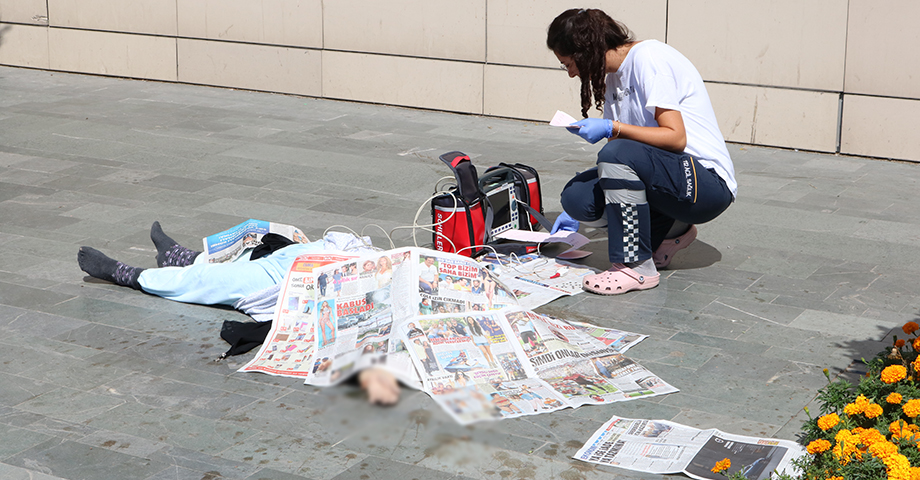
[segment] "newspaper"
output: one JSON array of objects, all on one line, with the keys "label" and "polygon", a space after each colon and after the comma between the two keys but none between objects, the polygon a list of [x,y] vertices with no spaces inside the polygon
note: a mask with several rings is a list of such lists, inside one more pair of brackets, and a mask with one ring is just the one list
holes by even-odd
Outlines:
[{"label": "newspaper", "polygon": [[297,243],[306,243],[308,240],[301,230],[293,226],[253,219],[249,219],[227,230],[204,238],[202,253],[209,263],[222,263],[235,261],[246,252],[261,244],[261,240],[264,235],[270,233],[278,234],[288,238]]},{"label": "newspaper", "polygon": [[525,308],[533,309],[562,296],[579,294],[584,292],[582,287],[584,276],[595,273],[591,268],[535,254],[511,257],[491,253],[481,257],[480,261],[493,265],[492,270],[497,278],[513,290],[518,300],[518,305]]},{"label": "newspaper", "polygon": [[315,344],[315,319],[314,315],[316,302],[313,272],[318,266],[347,260],[356,256],[343,253],[320,253],[301,255],[295,260],[282,285],[278,299],[280,304],[276,308],[271,330],[259,351],[252,360],[237,371],[244,372],[259,372],[275,375],[298,377],[306,377],[311,373],[314,362]]},{"label": "newspaper", "polygon": [[599,327],[578,325],[534,312],[520,305],[519,298],[539,297],[543,291],[562,291],[556,286],[520,281],[522,290],[508,286],[493,270],[495,266],[453,254],[418,248],[403,248],[360,255],[340,253],[309,254],[298,257],[281,287],[272,328],[256,357],[240,370],[304,378],[304,383],[323,386],[339,383],[357,371],[373,365],[388,370],[407,385],[424,389],[460,423],[536,414],[587,404],[602,404],[678,391],[638,364],[622,356],[623,352],[646,336]]},{"label": "newspaper", "polygon": [[516,307],[500,311],[465,315],[442,315],[426,318],[418,318],[399,327],[408,344],[426,392],[460,424],[543,413],[588,404],[603,404],[678,391],[642,367],[621,355],[619,344],[630,346],[645,337],[624,332],[617,345],[608,345],[594,337],[584,328],[559,319]]},{"label": "newspaper", "polygon": [[618,353],[624,353],[630,348],[648,337],[648,335],[638,334],[632,333],[610,328],[602,327],[582,322],[570,321],[571,324],[584,329],[585,333],[608,346],[615,348]]},{"label": "newspaper", "polygon": [[[805,454],[805,448],[800,444],[786,440],[760,438],[730,434],[714,429],[702,430],[663,420],[643,420],[627,419],[614,416],[599,429],[576,454],[573,458],[584,461],[656,474],[669,474],[684,473],[692,478],[722,480],[739,471],[749,480],[766,480],[775,472],[794,474],[792,460]],[[731,466],[724,476],[710,471],[717,462],[726,458],[731,461]]]}]

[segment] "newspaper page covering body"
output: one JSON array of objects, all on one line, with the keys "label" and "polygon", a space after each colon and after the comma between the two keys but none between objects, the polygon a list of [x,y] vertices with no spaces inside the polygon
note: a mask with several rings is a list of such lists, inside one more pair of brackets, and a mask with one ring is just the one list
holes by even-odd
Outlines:
[{"label": "newspaper page covering body", "polygon": [[586,333],[584,329],[563,320],[529,311],[517,311],[506,314],[511,327],[536,375],[565,397],[569,406],[576,407],[587,404],[601,404],[672,393],[678,391],[640,365],[622,355],[616,346],[610,346]]},{"label": "newspaper page covering body", "polygon": [[417,249],[418,287],[418,315],[433,315],[449,313],[456,313],[490,311],[518,305],[518,299],[512,289],[499,281],[491,271],[470,258],[438,251],[423,249]]},{"label": "newspaper page covering body", "polygon": [[360,257],[343,263],[323,266],[315,273],[318,293],[316,349],[317,366],[313,375],[305,382],[316,385],[330,385],[341,381],[355,371],[373,365],[388,369],[404,382],[420,386],[421,381],[408,352],[411,345],[402,344],[405,337],[393,335],[394,327],[412,319],[448,314],[456,315],[499,310],[517,303],[512,291],[494,278],[490,271],[467,257],[419,248],[403,248]]},{"label": "newspaper page covering body", "polygon": [[311,372],[315,341],[315,311],[316,307],[313,272],[319,266],[346,260],[355,256],[342,253],[317,253],[302,255],[297,258],[286,276],[279,295],[271,330],[261,348],[252,360],[237,371],[244,372],[259,372],[275,375],[299,377],[307,377]]},{"label": "newspaper page covering body", "polygon": [[[518,308],[509,308],[498,312],[469,315],[441,315],[429,318],[417,317],[398,330],[407,340],[426,391],[461,424],[541,413],[588,404],[603,404],[678,391],[642,367],[619,354],[616,346],[611,347],[589,334],[582,328],[561,320]],[[622,338],[639,337],[623,331]]]},{"label": "newspaper page covering body", "polygon": [[[750,480],[768,480],[774,471],[793,474],[791,461],[805,453],[805,447],[789,440],[770,439],[728,434],[715,429],[702,430],[663,420],[641,420],[627,419],[614,416],[600,428],[576,454],[573,458],[589,462],[658,474],[684,473],[691,477],[699,479],[721,480],[739,471]],[[724,475],[711,472],[715,463],[725,458],[731,459],[731,467]]]},{"label": "newspaper page covering body", "polygon": [[418,376],[408,357],[401,339],[392,335],[394,323],[411,314],[411,300],[407,299],[413,292],[413,276],[412,254],[409,249],[397,249],[361,256],[347,261],[320,267],[315,271],[317,291],[316,309],[316,365],[306,383],[317,385],[330,385],[338,383],[357,371],[370,366],[378,366],[391,371],[401,380],[412,385],[418,385]]},{"label": "newspaper page covering body", "polygon": [[222,263],[235,261],[247,251],[261,244],[262,237],[269,233],[279,234],[298,243],[307,243],[307,237],[297,228],[289,225],[253,219],[249,219],[227,230],[204,238],[203,243],[203,254],[209,263]]},{"label": "newspaper page covering body", "polygon": [[476,312],[468,315],[446,314],[416,318],[401,327],[401,333],[406,338],[415,359],[426,390],[436,402],[461,424],[554,411],[565,407],[561,397],[547,388],[543,382],[532,378],[532,371],[521,363],[521,356],[503,314],[496,312]]}]

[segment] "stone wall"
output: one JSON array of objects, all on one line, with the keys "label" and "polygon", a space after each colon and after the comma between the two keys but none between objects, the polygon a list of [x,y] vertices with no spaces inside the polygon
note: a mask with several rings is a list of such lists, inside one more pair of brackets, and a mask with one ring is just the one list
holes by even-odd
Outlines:
[{"label": "stone wall", "polygon": [[496,116],[547,121],[558,108],[578,116],[578,81],[570,80],[544,45],[546,27],[554,16],[569,7],[600,7],[630,27],[639,39],[658,39],[671,44],[693,61],[707,82],[725,139],[734,142],[920,161],[920,136],[909,131],[913,119],[920,119],[920,44],[913,19],[920,18],[920,3],[914,1],[826,0],[666,0],[577,2],[552,0],[89,0],[0,0],[0,65],[240,88]]}]

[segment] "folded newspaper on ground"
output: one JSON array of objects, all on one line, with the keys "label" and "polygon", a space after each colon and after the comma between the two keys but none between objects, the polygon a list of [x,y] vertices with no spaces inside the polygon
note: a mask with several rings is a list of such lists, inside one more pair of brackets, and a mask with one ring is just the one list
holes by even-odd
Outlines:
[{"label": "folded newspaper on ground", "polygon": [[[702,479],[723,480],[740,471],[749,480],[764,480],[770,478],[773,472],[793,474],[792,460],[805,454],[805,448],[796,442],[769,438],[761,438],[729,434],[715,429],[702,430],[663,420],[640,420],[620,418],[615,416],[601,427],[576,454],[573,458],[584,461],[656,474],[669,474],[684,473],[693,478]],[[716,463],[726,458],[730,460],[731,466],[724,475],[711,472]]]},{"label": "folded newspaper on ground", "polygon": [[332,253],[303,255],[296,260],[281,288],[272,329],[254,359],[239,370],[300,377],[312,385],[334,385],[369,365],[387,369],[408,385],[423,388],[460,423],[540,413],[587,404],[601,404],[678,391],[621,354],[645,336],[596,327],[585,327],[536,313],[520,306],[518,298],[545,298],[544,303],[560,295],[560,287],[510,279],[521,283],[514,289],[500,279],[489,265],[462,256],[419,248],[404,248],[356,256]]},{"label": "folded newspaper on ground", "polygon": [[490,253],[479,258],[481,262],[493,265],[492,271],[498,279],[513,290],[521,307],[532,309],[565,295],[576,295],[584,292],[582,285],[584,276],[595,273],[593,269],[561,260],[534,254],[510,257],[505,255]]},{"label": "folded newspaper on ground", "polygon": [[223,263],[233,261],[248,250],[260,245],[262,237],[266,234],[273,233],[281,235],[298,243],[307,243],[307,238],[299,228],[288,225],[253,219],[249,219],[227,230],[204,238],[203,243],[203,254],[209,263]]}]

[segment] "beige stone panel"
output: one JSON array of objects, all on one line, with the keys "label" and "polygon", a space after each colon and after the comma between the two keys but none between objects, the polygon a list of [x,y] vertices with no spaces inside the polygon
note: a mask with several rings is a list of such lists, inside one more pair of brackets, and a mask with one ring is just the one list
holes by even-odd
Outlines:
[{"label": "beige stone panel", "polygon": [[667,0],[648,0],[641,2],[622,0],[612,0],[588,2],[541,0],[489,0],[488,5],[487,25],[488,53],[488,63],[556,67],[560,64],[555,57],[546,47],[546,38],[547,28],[554,18],[564,11],[571,8],[599,8],[628,27],[638,40],[651,39],[665,40],[667,13]]},{"label": "beige stone panel", "polygon": [[836,151],[838,109],[839,103],[837,94],[798,90],[709,83],[707,87],[721,132],[727,141],[829,152]]},{"label": "beige stone panel", "polygon": [[269,46],[201,40],[178,39],[178,80],[182,82],[269,91],[314,96],[320,96],[322,84],[321,55],[319,51],[277,46]]},{"label": "beige stone panel", "polygon": [[323,53],[323,97],[470,113],[482,113],[483,65],[475,63],[330,51],[326,49]]},{"label": "beige stone panel", "polygon": [[920,3],[915,0],[895,0],[883,2],[875,2],[864,0],[850,0],[849,25],[847,39],[845,92],[850,93],[859,93],[912,98],[920,98],[920,50],[920,30],[917,25],[917,20],[920,16]]},{"label": "beige stone panel", "polygon": [[849,95],[845,95],[844,99],[841,135],[841,153],[868,156],[920,161],[920,137],[916,133],[916,125],[920,124],[920,101],[915,100]]},{"label": "beige stone panel", "polygon": [[48,25],[47,6],[46,0],[0,0],[0,21],[5,22],[24,23],[42,25]]},{"label": "beige stone panel", "polygon": [[324,2],[324,46],[328,49],[362,52],[383,53],[434,58],[478,61],[485,61],[485,0],[466,1],[448,0],[336,0]]},{"label": "beige stone panel", "polygon": [[50,69],[116,76],[175,81],[177,76],[176,69],[176,39],[172,38],[70,29],[49,28]]},{"label": "beige stone panel", "polygon": [[168,35],[176,35],[176,0],[48,0],[49,21],[52,26],[58,26],[122,32]]},{"label": "beige stone panel", "polygon": [[322,48],[323,23],[322,0],[176,0],[178,13],[178,30],[180,36],[188,37],[318,48]]},{"label": "beige stone panel", "polygon": [[714,81],[841,91],[843,86],[845,53],[847,33],[847,2],[836,0],[779,0],[763,1],[713,0],[670,0],[668,6],[668,42],[691,60],[707,81]]},{"label": "beige stone panel", "polygon": [[485,70],[483,113],[488,115],[526,119],[548,123],[557,110],[561,110],[577,118],[581,118],[579,88],[581,83],[576,79],[570,79],[566,73],[560,70],[494,65],[486,65]]},{"label": "beige stone panel", "polygon": [[40,68],[49,69],[48,44],[48,28],[43,26],[19,25],[4,24],[0,23],[0,64],[7,65]]}]

